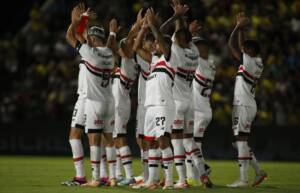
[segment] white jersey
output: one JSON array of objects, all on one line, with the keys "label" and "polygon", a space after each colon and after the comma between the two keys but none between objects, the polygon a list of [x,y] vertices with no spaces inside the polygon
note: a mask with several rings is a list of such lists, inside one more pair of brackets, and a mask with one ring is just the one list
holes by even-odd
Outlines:
[{"label": "white jersey", "polygon": [[88,99],[99,101],[109,101],[113,100],[111,85],[110,79],[114,64],[113,61],[113,54],[112,50],[106,47],[92,47],[87,44],[82,44],[78,49],[79,52],[84,62],[86,68],[85,72],[86,84],[86,95]]},{"label": "white jersey", "polygon": [[136,55],[136,61],[140,67],[140,71],[138,83],[138,104],[140,105],[144,105],[145,101],[145,95],[146,81],[148,76],[150,72],[150,64],[146,61],[142,59],[139,55]]},{"label": "white jersey", "polygon": [[113,76],[113,93],[115,101],[115,105],[119,105],[117,104],[122,100],[126,100],[126,98],[130,99],[130,98],[129,94],[132,86],[136,78],[137,74],[137,65],[134,59],[126,58],[122,58],[121,61],[121,67],[116,68],[116,69]]},{"label": "white jersey", "polygon": [[202,111],[209,110],[210,106],[210,96],[213,83],[216,71],[216,68],[213,62],[209,60],[199,57],[199,64],[196,70],[194,77],[193,84],[194,108],[199,111]]},{"label": "white jersey", "polygon": [[251,57],[243,52],[242,61],[242,65],[239,66],[239,69],[236,78],[234,92],[234,97],[233,104],[236,105],[248,106],[252,107],[256,107],[255,95],[256,85],[258,81],[261,76],[263,70],[263,66],[262,59],[258,57]]},{"label": "white jersey", "polygon": [[174,82],[175,71],[169,62],[168,63],[163,55],[160,57],[153,55],[151,64],[150,73],[150,74],[147,79],[146,86],[146,93],[145,106],[168,106],[171,108],[173,108],[175,104],[174,103],[173,95],[172,90],[173,80]]},{"label": "white jersey", "polygon": [[190,43],[190,48],[183,48],[179,47],[176,43],[173,43],[171,49],[171,58],[173,58],[170,62],[171,64],[176,66],[177,68],[176,77],[175,75],[173,90],[173,95],[175,100],[188,101],[190,101],[192,94],[192,82],[195,71],[198,65],[199,53],[197,47],[192,43]]},{"label": "white jersey", "polygon": [[83,60],[81,60],[79,66],[78,82],[77,94],[79,95],[79,98],[85,98],[86,96],[86,92],[85,94],[86,88],[85,90],[86,83],[85,78],[86,80],[85,75],[85,65]]}]

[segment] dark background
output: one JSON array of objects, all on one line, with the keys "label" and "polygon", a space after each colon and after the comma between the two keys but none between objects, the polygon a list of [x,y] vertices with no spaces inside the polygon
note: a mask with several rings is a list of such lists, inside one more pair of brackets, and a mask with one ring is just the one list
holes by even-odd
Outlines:
[{"label": "dark background", "polygon": [[[0,101],[0,154],[71,155],[68,140],[68,134],[72,111],[77,97],[76,93],[79,58],[75,52],[65,41],[65,32],[70,22],[70,14],[72,7],[79,1],[59,0],[36,1],[32,0],[22,1],[11,0],[6,2],[5,10],[0,12],[1,19],[0,38],[0,84],[1,88]],[[230,56],[226,44],[233,26],[233,16],[240,10],[245,11],[252,21],[251,29],[248,33],[248,37],[259,40],[262,46],[262,56],[265,66],[263,77],[258,86],[257,95],[258,111],[251,136],[250,143],[259,158],[269,160],[300,160],[299,130],[300,122],[299,97],[299,80],[300,52],[299,36],[300,26],[300,0],[280,1],[227,0],[221,1],[187,0],[186,2],[191,8],[187,14],[191,20],[198,19],[203,25],[202,35],[210,41],[211,49],[211,56],[217,64],[217,73],[212,95],[213,119],[206,136],[204,148],[206,157],[214,159],[228,159],[233,158],[234,154],[230,144],[232,139],[231,132],[231,116],[234,79],[237,69],[237,65]],[[165,21],[172,13],[168,0],[124,0],[96,1],[88,0],[84,2],[97,11],[99,19],[97,23],[106,27],[109,20],[115,16],[123,27],[117,38],[122,39],[134,21],[138,10],[142,7],[153,6],[158,13],[161,21]],[[137,91],[136,86],[132,91],[132,116],[128,126],[131,146],[136,156],[139,152],[134,140],[135,120],[135,115],[137,103]]]}]

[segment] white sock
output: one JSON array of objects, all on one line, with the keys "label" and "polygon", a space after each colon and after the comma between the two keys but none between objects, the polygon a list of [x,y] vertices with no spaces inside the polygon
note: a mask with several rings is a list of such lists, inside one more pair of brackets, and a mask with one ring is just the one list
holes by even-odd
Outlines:
[{"label": "white sock", "polygon": [[250,160],[250,164],[254,170],[256,174],[260,174],[258,173],[262,170],[261,169],[255,156],[252,150],[249,148],[250,156],[251,157]]},{"label": "white sock", "polygon": [[183,139],[173,139],[171,140],[174,151],[174,159],[176,170],[178,174],[179,180],[177,181],[182,183],[185,182],[186,178],[186,174],[185,161],[185,151],[183,145]]},{"label": "white sock", "polygon": [[106,163],[107,159],[106,161],[106,153],[105,146],[101,146],[101,155],[100,170],[100,178],[107,178],[107,174]]},{"label": "white sock", "polygon": [[119,147],[119,151],[121,158],[122,163],[125,171],[126,177],[128,179],[129,179],[134,177],[132,167],[132,157],[131,152],[129,146],[124,146],[120,148]]},{"label": "white sock", "polygon": [[195,172],[197,172],[194,170],[198,170],[194,168],[193,162],[191,156],[186,154],[186,158],[185,162],[186,166],[186,170],[187,178],[192,179],[197,179],[197,176]]},{"label": "white sock", "polygon": [[147,184],[150,184],[156,182],[157,178],[158,175],[159,177],[159,170],[160,156],[159,151],[156,149],[149,149],[148,165],[149,169],[149,178],[148,176]]},{"label": "white sock", "polygon": [[148,159],[148,151],[143,151],[142,149],[141,154],[142,162],[143,166],[144,180],[145,183],[148,179],[149,175]]},{"label": "white sock", "polygon": [[71,146],[73,157],[74,165],[76,173],[76,177],[80,178],[84,178],[85,177],[85,173],[83,163],[84,155],[82,143],[80,139],[70,139],[69,142]]},{"label": "white sock", "polygon": [[119,177],[123,176],[122,171],[122,162],[119,150],[117,148],[116,150],[117,154],[116,161],[116,176]]},{"label": "white sock", "polygon": [[97,181],[99,180],[100,176],[100,159],[101,151],[100,146],[90,146],[90,156],[92,168],[92,180]]},{"label": "white sock", "polygon": [[169,147],[167,148],[162,150],[162,159],[164,167],[165,175],[165,185],[168,186],[173,186],[173,155],[172,149]]},{"label": "white sock", "polygon": [[106,147],[107,161],[108,161],[109,169],[109,179],[115,179],[116,177],[116,151],[115,147]]},{"label": "white sock", "polygon": [[248,182],[248,171],[250,156],[250,154],[248,146],[247,141],[238,141],[236,142],[238,153],[238,160],[240,168],[240,180],[246,182]]}]

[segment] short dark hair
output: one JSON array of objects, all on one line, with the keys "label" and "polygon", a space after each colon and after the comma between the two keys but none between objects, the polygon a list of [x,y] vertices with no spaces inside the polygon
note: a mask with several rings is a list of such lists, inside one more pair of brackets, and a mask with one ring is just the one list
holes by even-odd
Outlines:
[{"label": "short dark hair", "polygon": [[179,30],[175,32],[175,37],[178,38],[179,36],[183,36],[187,42],[193,41],[192,40],[192,35],[188,29],[186,28],[183,28],[179,29]]},{"label": "short dark hair", "polygon": [[249,49],[254,55],[258,55],[260,52],[260,46],[258,42],[254,40],[248,40],[244,41],[244,48]]},{"label": "short dark hair", "polygon": [[165,43],[169,46],[167,47],[171,47],[172,43],[171,37],[169,35],[165,34],[163,34],[163,36]]},{"label": "short dark hair", "polygon": [[154,42],[155,40],[155,38],[153,34],[152,33],[148,33],[145,38],[145,41],[149,41]]}]

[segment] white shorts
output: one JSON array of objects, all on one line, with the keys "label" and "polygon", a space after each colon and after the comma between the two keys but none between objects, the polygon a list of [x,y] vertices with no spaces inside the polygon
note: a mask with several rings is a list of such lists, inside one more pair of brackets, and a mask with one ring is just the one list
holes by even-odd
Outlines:
[{"label": "white shorts", "polygon": [[232,128],[235,136],[240,135],[249,135],[251,128],[252,121],[253,121],[256,115],[257,109],[256,107],[240,106],[235,105],[233,106],[232,117],[232,124],[233,124]]},{"label": "white shorts", "polygon": [[72,118],[71,125],[72,128],[76,128],[83,129],[85,128],[85,118],[84,114],[85,104],[86,99],[84,98],[78,97],[78,99],[74,107]]},{"label": "white shorts", "polygon": [[212,119],[212,111],[211,109],[207,109],[207,110],[202,112],[202,111],[195,110],[194,115],[194,137],[201,137],[201,139],[204,135],[204,133],[205,131]]},{"label": "white shorts", "polygon": [[88,133],[99,133],[103,132],[108,133],[113,133],[114,123],[114,103],[112,102],[106,102],[96,101],[88,99],[86,99],[85,108],[86,123],[85,124],[85,132]]},{"label": "white shorts", "polygon": [[144,104],[139,104],[137,108],[136,125],[136,138],[141,137],[145,136],[144,135],[144,126],[145,122],[146,106],[145,108]]},{"label": "white shorts", "polygon": [[131,111],[131,106],[130,99],[126,100],[124,99],[123,101],[118,103],[118,106],[115,106],[115,123],[113,137],[120,137],[125,135],[126,133],[127,135],[127,124],[129,120]]},{"label": "white shorts", "polygon": [[193,130],[194,124],[194,110],[192,101],[188,102],[184,101],[175,100],[175,116],[174,121],[172,127],[172,133],[179,133],[183,132],[185,134],[192,134],[194,129]]},{"label": "white shorts", "polygon": [[165,106],[148,106],[146,110],[145,120],[145,124],[144,126],[145,130],[144,134],[145,140],[154,140],[166,134],[167,133],[171,134],[171,129],[172,123],[174,119],[174,109],[169,109]]}]

